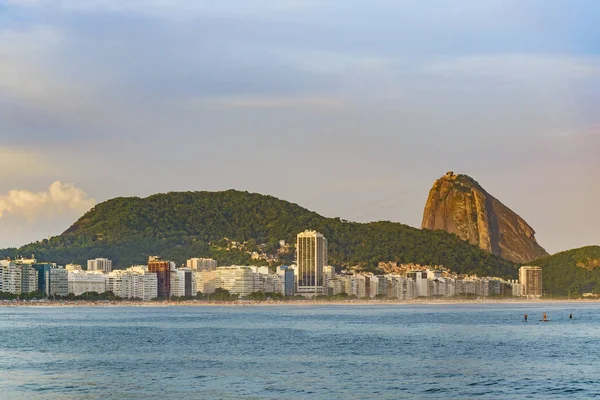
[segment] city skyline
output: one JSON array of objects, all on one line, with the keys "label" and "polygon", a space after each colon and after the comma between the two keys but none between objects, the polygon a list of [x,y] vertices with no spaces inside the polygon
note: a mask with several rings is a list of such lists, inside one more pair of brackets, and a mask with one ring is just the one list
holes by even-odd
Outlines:
[{"label": "city skyline", "polygon": [[[597,3],[591,0],[565,1],[437,1],[433,7],[417,1],[369,3],[309,0],[297,1],[209,2],[186,0],[168,3],[154,0],[131,1],[11,0],[0,3],[0,226],[0,248],[17,246],[59,234],[96,203],[119,196],[144,196],[171,191],[240,189],[277,196],[329,217],[360,221],[389,220],[419,227],[430,184],[448,170],[468,174],[535,228],[538,242],[551,253],[598,243],[597,225],[600,211],[593,202],[600,194],[600,123],[596,111],[600,90],[600,62],[597,41]],[[144,162],[146,156],[159,154],[169,161],[154,164]],[[295,162],[297,154],[310,154],[309,162]]]},{"label": "city skyline", "polygon": [[[14,301],[39,299],[66,300],[125,300],[132,299],[140,301],[169,300],[179,301],[194,300],[219,300],[234,301],[240,299],[270,300],[273,295],[279,301],[286,297],[290,300],[326,298],[330,300],[357,299],[371,299],[405,301],[427,298],[458,297],[470,298],[503,297],[542,297],[542,270],[538,267],[521,267],[518,281],[490,276],[481,277],[471,274],[457,274],[446,268],[436,266],[382,262],[377,273],[372,272],[343,270],[339,273],[331,266],[320,265],[327,260],[327,240],[316,231],[305,231],[298,234],[299,248],[297,264],[272,268],[265,266],[218,266],[215,259],[197,258],[189,259],[179,268],[172,262],[157,256],[148,257],[148,265],[134,265],[126,269],[110,270],[111,260],[103,258],[89,259],[87,271],[79,265],[70,264],[64,267],[52,262],[39,262],[35,259],[0,260],[0,301]],[[200,259],[207,268],[188,268],[187,264],[195,264]]]}]

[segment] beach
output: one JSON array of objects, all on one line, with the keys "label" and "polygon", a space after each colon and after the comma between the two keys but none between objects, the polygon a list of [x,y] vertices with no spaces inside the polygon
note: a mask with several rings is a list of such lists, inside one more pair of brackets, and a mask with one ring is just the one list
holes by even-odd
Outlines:
[{"label": "beach", "polygon": [[69,301],[0,301],[0,307],[179,307],[183,306],[212,307],[216,306],[221,307],[272,306],[296,306],[300,307],[307,306],[366,306],[389,305],[441,305],[464,304],[531,304],[554,303],[595,303],[600,302],[597,298],[585,299],[512,299],[508,298],[494,299],[437,299],[400,301],[394,300],[338,300],[334,301],[306,300],[282,301],[259,301],[249,300],[227,301],[211,301],[195,300],[173,301],[90,301],[79,300]]}]

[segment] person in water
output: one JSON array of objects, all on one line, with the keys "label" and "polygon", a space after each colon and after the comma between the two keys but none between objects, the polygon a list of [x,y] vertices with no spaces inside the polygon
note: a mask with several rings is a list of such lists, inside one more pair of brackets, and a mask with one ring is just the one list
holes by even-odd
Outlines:
[{"label": "person in water", "polygon": [[524,314],[524,321],[527,322],[528,316],[528,314]]},{"label": "person in water", "polygon": [[543,313],[543,319],[544,321],[547,320],[547,316],[546,313]]},{"label": "person in water", "polygon": [[573,319],[572,313],[569,315],[569,319]]}]

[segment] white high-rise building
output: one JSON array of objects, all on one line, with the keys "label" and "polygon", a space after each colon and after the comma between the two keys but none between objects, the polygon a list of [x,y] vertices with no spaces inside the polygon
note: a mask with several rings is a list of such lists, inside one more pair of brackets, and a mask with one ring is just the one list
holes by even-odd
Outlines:
[{"label": "white high-rise building", "polygon": [[140,280],[142,280],[141,284],[142,288],[141,299],[146,301],[154,299],[158,297],[158,282],[156,273],[145,273]]},{"label": "white high-rise building", "polygon": [[68,275],[69,271],[65,269],[61,268],[52,268],[50,271],[50,289],[49,296],[66,296],[69,294]]},{"label": "white high-rise building", "polygon": [[216,260],[208,258],[194,258],[187,260],[186,264],[189,269],[193,271],[213,271],[217,268],[217,264]]},{"label": "white high-rise building", "polygon": [[158,291],[157,273],[140,273],[133,271],[127,271],[122,277],[122,289],[120,297],[125,298],[134,298],[148,301],[157,297],[158,297]]},{"label": "white high-rise building", "polygon": [[27,293],[36,292],[38,289],[38,273],[32,266],[32,264],[16,264],[21,270],[21,293]]},{"label": "white high-rise building", "polygon": [[185,296],[185,275],[183,271],[177,270],[172,270],[170,278],[170,296],[181,297]]},{"label": "white high-rise building", "polygon": [[210,294],[215,292],[216,286],[215,287],[217,273],[214,271],[194,271],[193,274],[196,285],[196,291],[206,294]]},{"label": "white high-rise building", "polygon": [[519,283],[521,284],[522,292],[522,296],[532,297],[536,298],[542,296],[542,268],[537,266],[524,266],[519,269]]},{"label": "white high-rise building", "polygon": [[351,279],[351,287],[349,295],[353,295],[359,298],[363,298],[367,297],[366,288],[366,277],[363,275],[353,275]]},{"label": "white high-rise building", "polygon": [[68,271],[68,287],[69,293],[79,296],[85,293],[93,292],[104,293],[106,289],[105,277],[103,273],[95,271],[94,272],[80,271]]},{"label": "white high-rise building", "polygon": [[232,294],[237,294],[241,296],[246,296],[256,291],[255,284],[255,275],[251,268],[247,266],[232,266],[230,267],[219,267],[216,271],[216,280],[215,284],[216,288],[221,288],[227,290]]},{"label": "white high-rise building", "polygon": [[100,271],[106,273],[110,273],[112,270],[112,261],[108,259],[104,258],[95,258],[97,259],[89,260],[87,262],[87,271]]},{"label": "white high-rise building", "polygon": [[147,301],[157,297],[157,290],[158,286],[156,273],[148,273],[143,266],[136,266],[123,270],[117,270],[105,275],[106,290],[111,291],[116,295],[122,298],[128,299],[133,298]]},{"label": "white high-rise building", "polygon": [[308,230],[297,235],[297,241],[296,250],[298,278],[297,283],[297,293],[306,296],[313,296],[325,294],[324,279],[324,266],[328,265],[327,252],[327,239],[320,233]]},{"label": "white high-rise building", "polygon": [[276,293],[285,294],[285,277],[280,275],[274,274],[260,274],[261,280],[261,286],[260,290],[266,293]]},{"label": "white high-rise building", "polygon": [[428,281],[427,279],[428,275],[428,271],[407,271],[407,277],[413,280],[415,285],[415,289],[414,296],[417,297],[428,297]]},{"label": "white high-rise building", "polygon": [[2,264],[2,271],[1,275],[2,281],[2,291],[6,293],[17,294],[21,294],[22,284],[22,268],[14,262],[10,261],[3,261]]},{"label": "white high-rise building", "polygon": [[375,298],[379,293],[379,278],[373,274],[371,273],[367,273],[369,274],[365,274],[366,284],[365,291],[366,297],[373,298]]},{"label": "white high-rise building", "polygon": [[126,272],[122,270],[114,271],[104,275],[105,281],[105,290],[112,293],[117,296],[122,297],[123,287],[123,276]]},{"label": "white high-rise building", "polygon": [[31,263],[26,263],[22,264],[19,259],[17,262],[4,260],[5,261],[0,261],[0,291],[13,294],[23,294],[37,291],[38,287],[38,272],[33,268]]}]

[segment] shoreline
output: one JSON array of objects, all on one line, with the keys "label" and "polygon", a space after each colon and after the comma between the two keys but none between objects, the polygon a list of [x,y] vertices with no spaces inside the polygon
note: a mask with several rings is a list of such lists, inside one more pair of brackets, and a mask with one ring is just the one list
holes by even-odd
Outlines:
[{"label": "shoreline", "polygon": [[33,307],[180,307],[184,306],[201,307],[225,307],[290,306],[371,306],[410,305],[415,306],[466,304],[532,304],[555,303],[600,303],[599,299],[497,299],[475,300],[459,299],[455,300],[445,299],[441,300],[411,300],[407,301],[387,300],[358,300],[336,301],[313,301],[309,300],[289,301],[253,301],[249,300],[233,301],[213,301],[209,302],[200,300],[174,301],[87,301],[37,301],[33,302],[27,301],[0,301],[0,308]]}]

